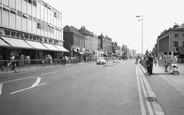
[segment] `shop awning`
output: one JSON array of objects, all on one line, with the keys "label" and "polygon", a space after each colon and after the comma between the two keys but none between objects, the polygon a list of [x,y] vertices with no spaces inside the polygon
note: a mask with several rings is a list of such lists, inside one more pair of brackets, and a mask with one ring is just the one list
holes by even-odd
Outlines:
[{"label": "shop awning", "polygon": [[53,45],[51,44],[49,44],[41,43],[50,50],[55,51],[61,51]]},{"label": "shop awning", "polygon": [[11,46],[3,41],[1,37],[0,38],[0,46],[3,47],[11,47]]},{"label": "shop awning", "polygon": [[60,51],[65,52],[70,52],[62,46],[56,45],[53,46],[57,47]]},{"label": "shop awning", "polygon": [[12,47],[21,48],[26,48],[30,49],[34,48],[32,47],[23,40],[21,39],[17,39],[6,37],[2,37],[0,38],[4,38],[2,39],[9,43]]},{"label": "shop awning", "polygon": [[47,48],[40,43],[41,42],[28,41],[26,39],[26,42],[34,48],[36,49],[43,50],[48,50],[48,48]]}]

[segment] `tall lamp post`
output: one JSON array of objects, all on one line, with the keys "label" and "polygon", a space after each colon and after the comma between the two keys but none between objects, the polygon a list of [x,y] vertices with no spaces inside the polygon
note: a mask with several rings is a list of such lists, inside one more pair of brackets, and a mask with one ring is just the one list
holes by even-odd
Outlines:
[{"label": "tall lamp post", "polygon": [[135,17],[140,18],[142,18],[138,20],[141,21],[142,21],[142,42],[141,43],[142,47],[141,51],[142,49],[142,56],[143,54],[143,15],[138,15]]}]

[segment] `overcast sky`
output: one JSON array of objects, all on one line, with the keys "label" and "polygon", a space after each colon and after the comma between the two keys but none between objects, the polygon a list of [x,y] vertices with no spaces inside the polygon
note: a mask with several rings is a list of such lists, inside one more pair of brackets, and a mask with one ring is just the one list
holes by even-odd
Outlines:
[{"label": "overcast sky", "polygon": [[143,36],[144,48],[144,53],[147,49],[151,51],[156,42],[157,37],[161,32],[170,27],[173,27],[174,23],[178,23],[180,25],[184,23],[184,0],[43,0],[47,3],[61,12],[62,11],[63,27],[66,25],[73,26],[79,29],[81,26],[85,26],[89,31],[94,32],[94,34],[100,35],[101,34],[109,36],[112,40],[117,42],[120,47],[124,44],[128,45],[129,48],[137,50],[137,52],[141,52],[141,42],[142,36],[141,31],[142,33],[141,24],[142,23],[137,17],[136,19],[136,15],[143,15],[143,30],[144,38]]}]

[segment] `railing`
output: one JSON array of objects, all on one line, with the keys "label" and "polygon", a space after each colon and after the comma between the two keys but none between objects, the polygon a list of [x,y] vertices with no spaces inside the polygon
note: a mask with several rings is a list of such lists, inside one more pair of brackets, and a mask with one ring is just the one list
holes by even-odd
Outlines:
[{"label": "railing", "polygon": [[[27,70],[36,69],[45,68],[51,66],[56,66],[68,64],[75,64],[80,63],[85,61],[81,61],[78,59],[66,59],[68,60],[60,59],[54,59],[50,60],[42,59],[31,59],[30,61],[28,60],[14,60],[15,62],[15,69],[16,71]],[[3,71],[0,70],[0,74],[2,72],[9,72],[13,71],[11,67],[13,66],[10,64],[10,60],[1,60],[0,63],[0,65],[3,69]],[[88,59],[84,62],[92,62],[96,61],[96,59]]]}]

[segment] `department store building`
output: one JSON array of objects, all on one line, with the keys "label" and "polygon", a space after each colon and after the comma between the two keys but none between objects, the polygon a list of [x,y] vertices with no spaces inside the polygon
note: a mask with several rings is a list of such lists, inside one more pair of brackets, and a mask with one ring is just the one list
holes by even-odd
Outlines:
[{"label": "department store building", "polygon": [[62,17],[62,13],[52,7],[48,4],[41,0],[0,0],[0,55],[2,55],[4,60],[9,60],[10,55],[14,55],[17,59],[22,55],[28,55],[33,59],[41,59],[45,58],[46,55],[49,54],[55,59],[58,59],[61,55],[62,57],[63,52],[69,52],[63,46],[63,42]]}]

